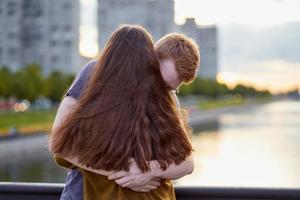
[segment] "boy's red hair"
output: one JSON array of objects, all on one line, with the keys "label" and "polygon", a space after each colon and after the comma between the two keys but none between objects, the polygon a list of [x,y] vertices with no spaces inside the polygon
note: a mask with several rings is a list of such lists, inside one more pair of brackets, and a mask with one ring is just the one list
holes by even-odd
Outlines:
[{"label": "boy's red hair", "polygon": [[174,60],[177,72],[180,80],[186,83],[190,83],[195,79],[199,65],[200,61],[199,48],[194,40],[182,34],[176,33],[170,33],[161,38],[155,45],[155,49],[158,55],[159,59],[168,59],[170,58]]}]

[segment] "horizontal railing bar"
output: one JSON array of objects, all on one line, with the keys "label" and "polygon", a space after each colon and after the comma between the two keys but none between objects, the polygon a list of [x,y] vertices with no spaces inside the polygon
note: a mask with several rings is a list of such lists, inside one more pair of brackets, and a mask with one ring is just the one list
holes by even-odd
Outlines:
[{"label": "horizontal railing bar", "polygon": [[[296,200],[300,200],[300,188],[268,188],[234,187],[180,187],[175,187],[176,195],[177,199],[197,199],[201,198],[208,199],[269,199]],[[63,190],[64,184],[50,183],[30,183],[8,182],[0,182],[0,197],[4,195],[19,195],[24,196],[28,195],[49,196],[59,196]]]}]

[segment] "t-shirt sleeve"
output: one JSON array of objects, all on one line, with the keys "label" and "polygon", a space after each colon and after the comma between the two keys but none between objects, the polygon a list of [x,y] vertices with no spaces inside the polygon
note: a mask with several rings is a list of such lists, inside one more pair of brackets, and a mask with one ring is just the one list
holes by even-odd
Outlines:
[{"label": "t-shirt sleeve", "polygon": [[76,76],[76,77],[72,84],[66,93],[65,96],[70,96],[76,99],[78,99],[85,85],[89,78],[91,72],[96,63],[96,62],[94,59],[83,66],[82,68]]}]

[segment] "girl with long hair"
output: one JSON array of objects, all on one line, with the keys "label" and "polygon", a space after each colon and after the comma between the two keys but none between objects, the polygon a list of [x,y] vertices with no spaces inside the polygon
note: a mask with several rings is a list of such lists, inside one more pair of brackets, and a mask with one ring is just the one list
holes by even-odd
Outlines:
[{"label": "girl with long hair", "polygon": [[[148,172],[153,166],[153,160],[164,171],[169,165],[182,163],[191,154],[192,148],[185,128],[179,116],[179,112],[172,98],[168,87],[161,76],[158,59],[154,50],[152,39],[145,29],[139,26],[123,26],[113,33],[106,44],[83,92],[70,113],[66,116],[60,126],[53,128],[50,138],[50,148],[53,153],[64,158],[75,158],[81,164],[88,168],[112,171],[128,170],[133,160],[142,172]],[[84,195],[85,199],[168,199],[175,199],[172,183],[168,180],[162,181],[161,186],[156,189],[146,193],[138,193],[119,186],[112,180],[108,180],[106,176],[90,172],[83,167],[79,170],[84,174]]]}]

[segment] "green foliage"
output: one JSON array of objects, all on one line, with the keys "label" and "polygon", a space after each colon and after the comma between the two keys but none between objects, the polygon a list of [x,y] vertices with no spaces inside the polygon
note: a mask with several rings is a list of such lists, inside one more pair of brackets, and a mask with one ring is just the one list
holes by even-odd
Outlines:
[{"label": "green foliage", "polygon": [[53,101],[57,102],[61,100],[62,95],[64,94],[68,87],[72,82],[74,78],[74,76],[70,75],[66,75],[58,71],[53,71],[53,72],[49,74],[45,81],[45,96],[52,100]]},{"label": "green foliage", "polygon": [[259,91],[252,87],[245,86],[240,84],[235,87],[236,88],[230,89],[224,84],[221,84],[214,80],[207,79],[203,79],[198,77],[189,85],[185,85],[181,86],[179,94],[180,96],[195,95],[202,95],[210,97],[215,99],[221,96],[223,96],[227,94],[239,94],[243,96],[269,96],[271,95],[269,91],[265,90],[266,91]]},{"label": "green foliage", "polygon": [[4,98],[15,97],[18,99],[26,99],[32,102],[40,96],[44,96],[56,102],[60,100],[62,96],[68,87],[72,82],[74,78],[74,75],[65,74],[59,71],[55,71],[46,76],[43,75],[41,67],[35,64],[30,64],[19,70],[13,73],[9,69],[4,67],[0,69],[0,98]]},{"label": "green foliage", "polygon": [[179,95],[184,96],[191,94],[196,95],[203,95],[215,98],[221,95],[223,95],[227,93],[229,89],[227,87],[225,84],[220,84],[213,80],[207,79],[202,79],[197,77],[190,85],[185,85],[181,86],[180,90]]},{"label": "green foliage", "polygon": [[[74,79],[74,75],[70,75],[57,71],[53,71],[47,76],[43,76],[41,68],[37,64],[32,64],[26,66],[22,69],[13,73],[7,68],[0,68],[0,98],[6,98],[14,96],[18,99],[27,99],[30,101],[34,101],[40,96],[44,96],[55,102],[59,102],[61,98]],[[235,94],[252,97],[267,97],[271,95],[269,91],[265,90],[263,91],[259,91],[252,87],[241,85],[237,85],[234,89],[229,89],[225,84],[221,84],[214,80],[206,79],[197,77],[190,85],[185,85],[181,86],[179,94],[180,96],[195,95],[203,95],[211,98],[216,99],[227,94]]]},{"label": "green foliage", "polygon": [[230,98],[227,98],[215,100],[211,100],[201,101],[198,103],[198,108],[202,109],[202,110],[206,109],[219,108],[230,106],[236,105],[243,104],[247,102],[247,100],[242,98],[240,95],[236,95]]},{"label": "green foliage", "polygon": [[2,67],[4,68],[0,68],[0,97],[4,97],[6,98],[11,96],[12,94],[12,85],[11,80],[13,79],[13,75],[7,67]]},{"label": "green foliage", "polygon": [[13,93],[11,94],[14,94],[16,98],[21,99],[27,99],[30,101],[36,100],[38,96],[42,94],[43,87],[44,81],[42,75],[42,71],[41,69],[38,65],[34,64],[33,64],[25,66],[26,67],[21,70],[17,71],[13,76],[13,79],[11,80],[12,84]]}]

